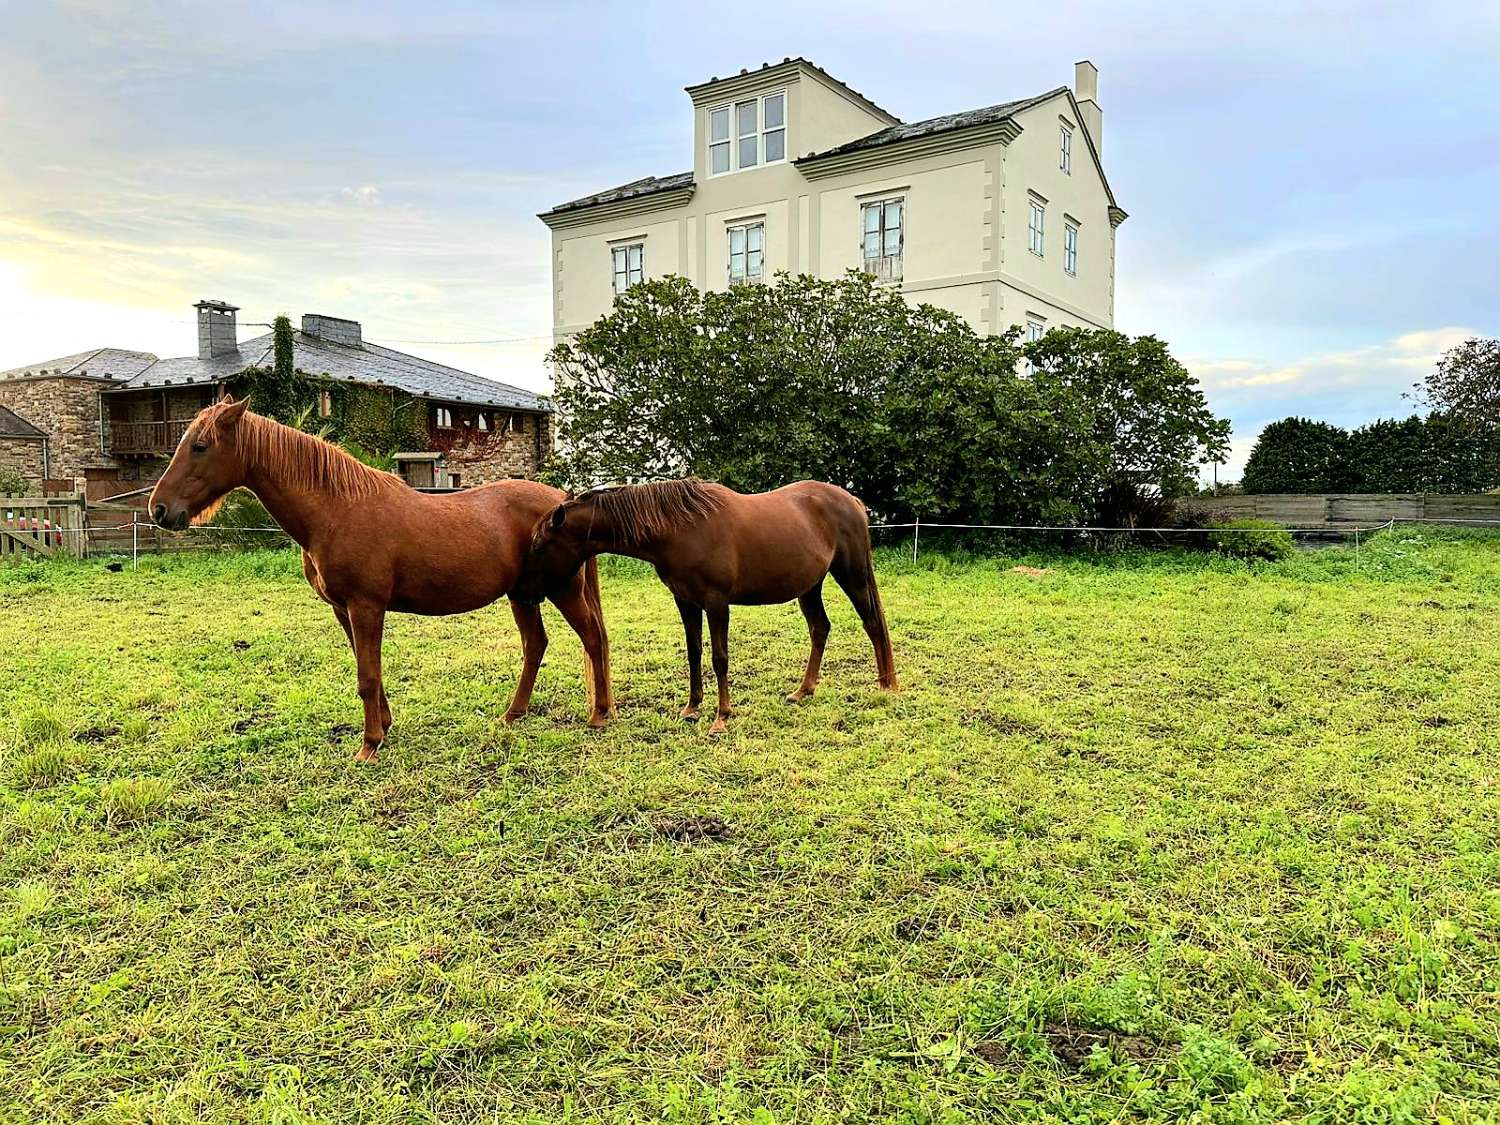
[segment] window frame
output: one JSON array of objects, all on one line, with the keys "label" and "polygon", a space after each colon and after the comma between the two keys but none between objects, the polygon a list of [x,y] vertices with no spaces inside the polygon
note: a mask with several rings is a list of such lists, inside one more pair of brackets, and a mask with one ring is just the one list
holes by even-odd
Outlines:
[{"label": "window frame", "polygon": [[486,433],[490,431],[489,421],[487,412],[481,410],[475,413],[475,425],[476,431]]},{"label": "window frame", "polygon": [[[859,199],[859,229],[861,269],[882,284],[901,284],[904,280],[904,254],[908,207],[908,195],[904,191],[897,194]],[[887,210],[893,205],[899,206],[899,220],[895,227],[898,237],[898,243],[895,254],[886,253],[888,235],[891,228],[886,225]],[[894,259],[897,269],[888,272],[889,276],[881,277],[878,271],[870,269],[870,262]],[[870,234],[878,234],[881,253],[872,259],[866,252],[866,242]],[[866,214],[873,208],[879,208],[879,223],[874,231],[866,230]]]},{"label": "window frame", "polygon": [[1059,158],[1059,170],[1064,173],[1071,176],[1073,128],[1065,122],[1060,121]]},{"label": "window frame", "polygon": [[1047,331],[1047,324],[1045,318],[1038,317],[1034,314],[1028,313],[1026,317],[1027,332],[1026,341],[1028,343],[1040,341],[1045,335]]},{"label": "window frame", "polygon": [[[645,279],[644,258],[644,239],[640,239],[610,244],[611,260],[612,293],[614,297],[619,297],[635,284],[639,284]],[[633,269],[630,265],[630,252],[633,250],[638,252],[637,264]],[[622,256],[625,264],[623,271],[620,266]],[[623,287],[620,281],[624,278]]]},{"label": "window frame", "polygon": [[1045,221],[1046,203],[1035,196],[1029,196],[1028,200],[1030,208],[1028,222],[1028,248],[1031,253],[1040,258],[1045,258]]},{"label": "window frame", "polygon": [[[728,286],[763,283],[765,274],[765,220],[764,217],[726,224],[726,278]],[[736,277],[734,265],[735,256],[734,239],[735,232],[743,232],[745,245],[742,255],[744,259],[744,272]],[[760,233],[758,249],[752,250],[750,246],[750,232],[757,229]],[[751,254],[758,254],[759,262],[756,273],[749,272]]]},{"label": "window frame", "polygon": [[333,402],[331,391],[325,388],[320,390],[319,395],[319,417],[323,419],[331,418],[333,415]]},{"label": "window frame", "polygon": [[[787,135],[788,127],[788,91],[785,87],[760,93],[736,98],[708,107],[706,120],[707,172],[710,177],[726,175],[787,162],[788,156]],[[766,104],[779,98],[781,107],[780,125],[768,127],[766,121]],[[741,132],[739,107],[749,105],[755,106],[753,129],[748,132]],[[767,157],[767,137],[778,132],[781,140],[781,155],[773,159]],[[716,140],[714,136],[714,116],[720,113],[726,114],[727,127],[724,139]],[[715,147],[727,146],[728,159],[724,170],[716,170],[714,163]],[[755,160],[748,164],[742,162],[742,143],[753,140],[755,147]]]},{"label": "window frame", "polygon": [[441,429],[454,429],[452,410],[449,406],[434,405],[434,428]]},{"label": "window frame", "polygon": [[1078,253],[1080,224],[1065,218],[1064,228],[1063,265],[1065,274],[1071,277],[1077,277]]}]

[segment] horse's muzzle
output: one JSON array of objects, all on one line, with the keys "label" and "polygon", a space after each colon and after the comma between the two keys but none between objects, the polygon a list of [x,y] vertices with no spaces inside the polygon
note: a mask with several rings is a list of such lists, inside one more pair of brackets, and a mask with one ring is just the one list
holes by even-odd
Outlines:
[{"label": "horse's muzzle", "polygon": [[190,522],[186,512],[181,512],[174,516],[169,516],[166,505],[159,503],[154,506],[152,513],[153,523],[166,530],[179,531],[185,530]]}]

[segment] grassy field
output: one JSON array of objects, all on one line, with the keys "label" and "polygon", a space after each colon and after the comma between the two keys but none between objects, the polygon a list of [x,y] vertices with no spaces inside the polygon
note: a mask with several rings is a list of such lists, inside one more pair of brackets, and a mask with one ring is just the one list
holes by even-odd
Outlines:
[{"label": "grassy field", "polygon": [[87,564],[0,570],[0,1121],[734,1121],[1494,1121],[1500,1086],[1500,538],[1402,530],[1350,551],[1315,552],[1267,566],[1179,554],[1038,555],[982,560],[880,558],[904,693],[877,693],[868,647],[846,602],[828,596],[834,629],[820,695],[799,708],[781,701],[799,677],[807,638],[796,606],[737,611],[731,647],[738,711],[724,740],[675,718],[686,691],[678,616],[655,578],[626,563],[604,573],[621,712],[607,731],[585,731],[579,644],[549,609],[553,643],[530,720],[499,724],[520,657],[508,609],[443,620],[395,617],[387,628],[386,669],[396,728],[376,768],[352,765],[359,712],[345,638],[286,553],[145,561],[135,574]]}]

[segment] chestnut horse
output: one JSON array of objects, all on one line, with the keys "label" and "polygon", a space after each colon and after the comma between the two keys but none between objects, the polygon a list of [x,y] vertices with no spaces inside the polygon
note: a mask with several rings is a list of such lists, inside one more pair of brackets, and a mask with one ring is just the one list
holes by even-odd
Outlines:
[{"label": "chestnut horse", "polygon": [[711,733],[723,733],[730,710],[728,679],[729,606],[775,604],[797,599],[809,626],[811,649],[802,683],[786,698],[797,703],[815,692],[830,624],[822,602],[822,582],[830,573],[852,602],[873,645],[880,687],[898,691],[891,645],[874,575],[866,508],[849,492],[828,483],[802,481],[767,493],[744,495],[718,484],[686,479],[595,489],[557,506],[534,530],[530,551],[512,597],[538,602],[574,579],[580,567],[600,552],[624,554],[650,561],[676,600],[685,630],[690,677],[690,697],[682,717],[696,719],[703,695],[701,661],[703,616],[707,615],[719,702]]},{"label": "chestnut horse", "polygon": [[[247,411],[245,402],[226,397],[194,418],[150,498],[150,512],[157,525],[176,531],[211,517],[228,493],[241,486],[252,490],[283,529],[301,546],[304,574],[317,595],[330,604],[354,651],[365,718],[363,743],[355,760],[374,760],[392,723],[380,669],[383,628],[386,611],[441,615],[478,610],[510,592],[519,574],[534,526],[565,494],[525,480],[508,480],[450,495],[419,494],[394,475],[369,468],[328,442]],[[611,711],[607,640],[595,568],[557,585],[549,595],[581,639],[587,656],[586,677],[591,707],[590,726],[603,726]],[[538,602],[511,602],[523,645],[523,669],[504,719],[511,722],[526,713],[547,639]]]}]

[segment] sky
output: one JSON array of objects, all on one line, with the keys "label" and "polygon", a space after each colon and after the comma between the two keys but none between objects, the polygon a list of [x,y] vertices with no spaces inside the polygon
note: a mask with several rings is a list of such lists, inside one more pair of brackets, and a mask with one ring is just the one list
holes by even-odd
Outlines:
[{"label": "sky", "polygon": [[802,54],[907,121],[987,105],[1072,82],[1072,62],[1088,56],[1100,67],[1106,173],[1129,219],[1118,231],[1116,323],[1124,332],[1159,335],[1202,381],[1211,407],[1234,422],[1234,452],[1220,478],[1233,480],[1261,426],[1294,413],[1347,425],[1412,412],[1405,395],[1444,349],[1473,334],[1500,335],[1500,5],[1491,0],[1407,2],[1007,3],[759,2],[732,20],[691,4],[272,1],[233,6],[153,0],[0,0],[0,369],[106,345],[180,356],[196,349],[192,303],[209,296],[239,304],[243,338],[279,313],[320,312],[362,320],[366,338],[542,391],[551,322],[548,231],[534,215],[558,202],[643,176],[691,167],[691,113],[683,85]]}]

